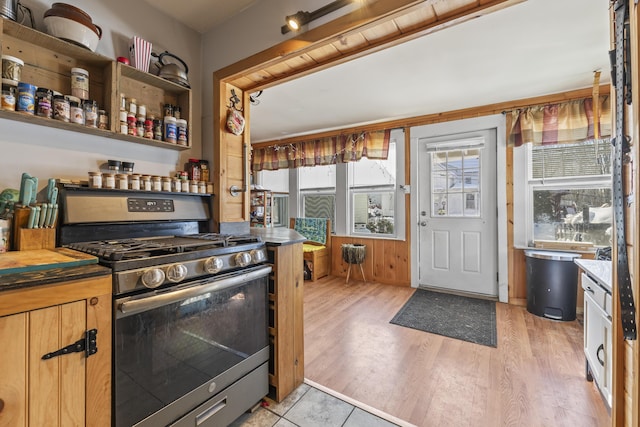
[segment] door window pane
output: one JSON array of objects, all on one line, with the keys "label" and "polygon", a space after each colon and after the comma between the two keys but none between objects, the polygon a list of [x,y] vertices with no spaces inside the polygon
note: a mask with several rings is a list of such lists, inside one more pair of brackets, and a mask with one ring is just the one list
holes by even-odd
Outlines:
[{"label": "door window pane", "polygon": [[480,164],[481,148],[466,148],[435,152],[431,153],[431,178],[432,216],[471,217],[480,217]]}]

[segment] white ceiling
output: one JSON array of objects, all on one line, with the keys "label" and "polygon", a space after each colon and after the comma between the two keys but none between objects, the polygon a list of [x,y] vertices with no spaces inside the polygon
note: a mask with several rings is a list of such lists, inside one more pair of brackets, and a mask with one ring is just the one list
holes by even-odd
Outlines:
[{"label": "white ceiling", "polygon": [[[251,108],[251,130],[252,142],[283,138],[289,136],[386,120],[410,117],[555,93],[593,86],[593,71],[602,70],[601,83],[610,82],[608,4],[607,0],[529,0],[522,3],[392,48],[265,90],[259,98],[260,104]],[[170,13],[195,28],[208,26],[202,20],[207,14],[190,7],[189,15],[177,8]],[[256,0],[215,0],[215,5],[231,16]],[[201,0],[203,7],[211,10],[211,0]],[[175,0],[152,1],[180,6]],[[223,19],[220,11],[213,19],[218,22]]]}]

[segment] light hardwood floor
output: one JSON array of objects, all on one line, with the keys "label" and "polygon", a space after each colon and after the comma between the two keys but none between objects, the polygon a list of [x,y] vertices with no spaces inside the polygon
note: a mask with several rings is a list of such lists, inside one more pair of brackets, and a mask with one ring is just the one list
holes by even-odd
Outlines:
[{"label": "light hardwood floor", "polygon": [[527,312],[526,308],[499,303],[496,307],[498,344],[496,349],[390,324],[391,319],[413,293],[414,289],[351,280],[346,286],[344,278],[328,277],[314,283],[304,282],[305,377],[342,394],[418,426],[513,426],[534,427],[560,426],[581,427],[610,425],[610,416],[594,384],[585,381],[585,365],[582,347],[582,326],[578,321],[562,322],[541,318]]}]

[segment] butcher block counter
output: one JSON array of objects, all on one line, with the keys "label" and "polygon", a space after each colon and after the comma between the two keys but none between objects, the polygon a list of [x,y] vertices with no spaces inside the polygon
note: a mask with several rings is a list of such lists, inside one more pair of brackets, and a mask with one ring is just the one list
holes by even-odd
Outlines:
[{"label": "butcher block counter", "polygon": [[[112,281],[110,269],[97,265],[93,257],[66,249],[58,248],[49,252],[17,251],[0,254],[0,347],[12,350],[5,352],[0,368],[0,400],[3,424],[15,426],[68,425],[100,426],[111,425],[111,333]],[[52,420],[58,420],[59,424],[51,424]]]}]

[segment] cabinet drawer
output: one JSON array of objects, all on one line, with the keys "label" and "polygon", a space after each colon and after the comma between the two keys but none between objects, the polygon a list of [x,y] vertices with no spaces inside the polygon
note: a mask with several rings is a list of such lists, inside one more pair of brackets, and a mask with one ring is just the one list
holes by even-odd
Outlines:
[{"label": "cabinet drawer", "polygon": [[610,315],[611,313],[611,297],[607,298],[607,293],[604,288],[603,288],[587,275],[584,273],[581,274],[582,280],[582,287],[585,293],[589,293],[593,299],[596,304]]}]

